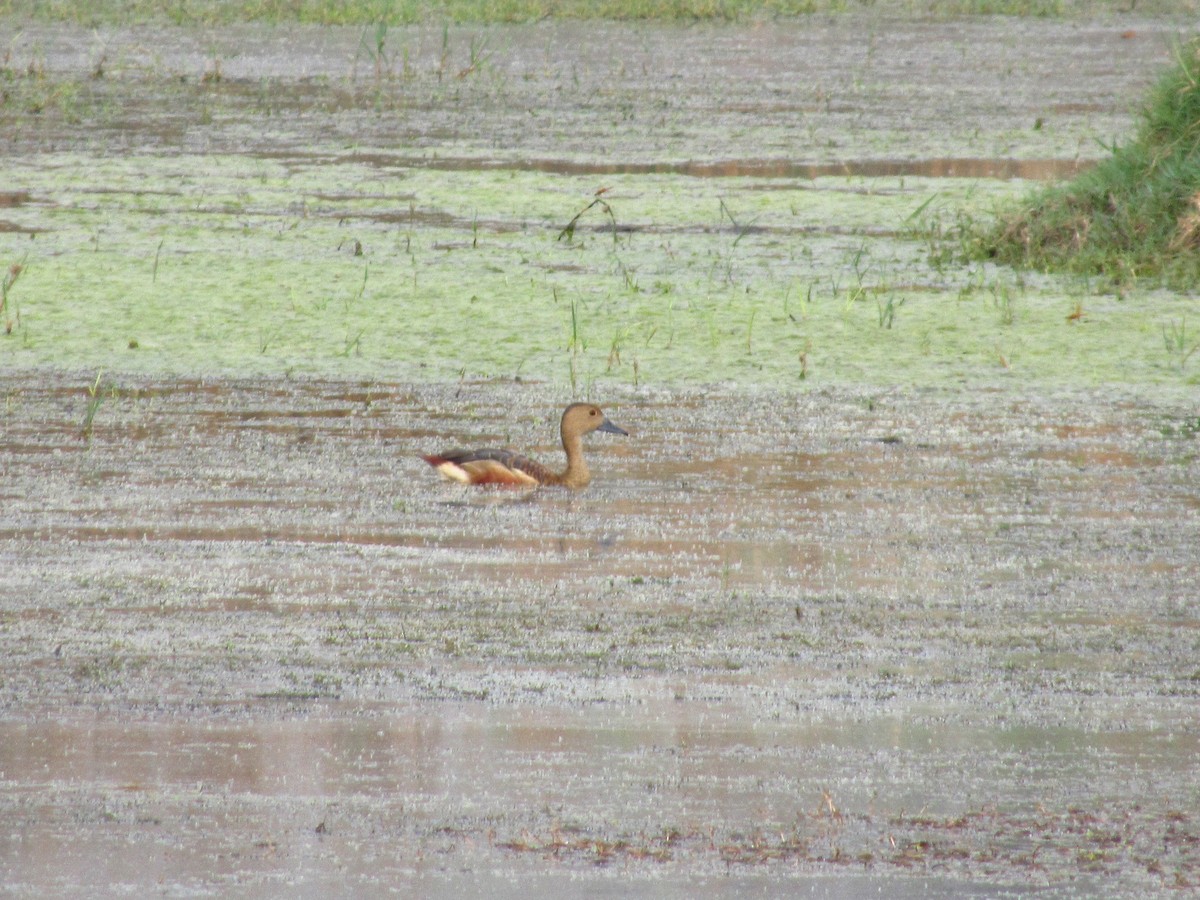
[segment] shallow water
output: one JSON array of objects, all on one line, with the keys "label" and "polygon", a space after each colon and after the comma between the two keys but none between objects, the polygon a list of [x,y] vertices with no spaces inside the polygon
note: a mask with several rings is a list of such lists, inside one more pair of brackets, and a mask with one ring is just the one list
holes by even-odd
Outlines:
[{"label": "shallow water", "polygon": [[553,414],[498,415],[501,409],[551,410],[555,390],[511,383],[434,388],[386,383],[126,380],[95,413],[90,444],[78,432],[89,399],[84,380],[43,372],[14,376],[5,395],[3,495],[2,801],[15,836],[3,852],[7,881],[19,890],[71,893],[88,884],[214,892],[417,885],[430,895],[512,891],[517,882],[557,890],[722,896],[755,891],[872,892],[885,882],[904,893],[1154,894],[1194,878],[1200,721],[1196,712],[1197,459],[1192,409],[1100,402],[1100,396],[921,393],[623,392],[606,409],[631,435],[588,439],[596,481],[586,493],[473,491],[440,482],[415,454],[448,443],[510,441],[552,460]]}]

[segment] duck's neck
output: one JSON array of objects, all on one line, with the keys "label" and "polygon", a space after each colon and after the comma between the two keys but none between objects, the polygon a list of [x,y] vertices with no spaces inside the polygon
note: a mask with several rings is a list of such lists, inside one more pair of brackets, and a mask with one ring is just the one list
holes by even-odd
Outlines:
[{"label": "duck's neck", "polygon": [[569,435],[563,432],[562,437],[563,447],[567,457],[567,467],[560,477],[561,484],[571,488],[582,488],[590,482],[590,474],[583,455],[582,442],[582,437],[577,434]]}]

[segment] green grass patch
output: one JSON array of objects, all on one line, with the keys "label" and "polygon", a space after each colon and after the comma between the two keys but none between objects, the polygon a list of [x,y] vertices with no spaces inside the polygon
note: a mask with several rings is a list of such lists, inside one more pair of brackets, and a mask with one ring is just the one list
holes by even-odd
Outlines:
[{"label": "green grass patch", "polygon": [[1044,270],[1106,276],[1124,287],[1143,279],[1188,289],[1200,282],[1200,40],[1192,40],[1176,48],[1176,64],[1153,87],[1141,112],[1141,123],[1133,140],[1069,183],[1039,190],[999,216],[996,222],[978,231],[972,253],[1001,262]]}]

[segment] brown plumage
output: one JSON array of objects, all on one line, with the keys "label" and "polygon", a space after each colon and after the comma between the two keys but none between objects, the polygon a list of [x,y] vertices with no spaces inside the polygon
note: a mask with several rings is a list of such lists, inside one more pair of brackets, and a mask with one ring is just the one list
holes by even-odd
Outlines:
[{"label": "brown plumage", "polygon": [[574,489],[584,488],[590,481],[590,474],[583,456],[582,436],[598,430],[627,436],[625,431],[609,421],[598,406],[588,403],[576,403],[567,407],[562,417],[560,428],[562,444],[567,457],[567,467],[561,472],[555,472],[540,463],[510,450],[498,449],[456,450],[422,457],[445,478],[467,484],[495,484],[515,486],[559,485]]}]

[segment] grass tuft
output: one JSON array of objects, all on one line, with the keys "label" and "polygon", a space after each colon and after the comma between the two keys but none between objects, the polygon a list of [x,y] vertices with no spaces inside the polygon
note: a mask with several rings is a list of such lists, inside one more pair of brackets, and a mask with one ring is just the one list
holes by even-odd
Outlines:
[{"label": "grass tuft", "polygon": [[1146,279],[1191,288],[1200,280],[1200,38],[1176,47],[1176,65],[1165,73],[1151,91],[1141,113],[1141,124],[1131,144],[1113,149],[1111,156],[1070,182],[1038,191],[1012,210],[1003,211],[996,222],[977,231],[968,247],[970,253],[1005,263],[1045,270],[1104,275],[1120,286]]}]

